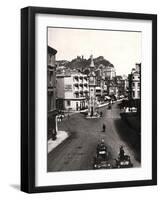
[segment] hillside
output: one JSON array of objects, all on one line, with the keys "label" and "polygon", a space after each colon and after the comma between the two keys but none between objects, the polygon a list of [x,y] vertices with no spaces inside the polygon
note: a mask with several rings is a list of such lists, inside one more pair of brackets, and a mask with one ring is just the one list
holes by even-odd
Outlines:
[{"label": "hillside", "polygon": [[[63,65],[64,65],[65,68],[74,69],[76,69],[80,71],[84,71],[85,69],[89,68],[91,60],[90,61],[90,57],[89,59],[85,59],[82,57],[78,57],[76,58],[69,62],[70,61],[57,61],[57,64],[58,62],[60,66]],[[102,56],[100,56],[98,57],[93,59],[94,61],[95,66],[96,70],[100,65],[103,65],[103,67],[114,67],[113,64],[112,64]]]}]

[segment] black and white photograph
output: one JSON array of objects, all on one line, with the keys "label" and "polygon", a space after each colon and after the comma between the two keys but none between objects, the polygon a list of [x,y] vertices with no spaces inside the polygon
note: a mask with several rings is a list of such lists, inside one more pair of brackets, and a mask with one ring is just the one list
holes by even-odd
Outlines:
[{"label": "black and white photograph", "polygon": [[157,179],[157,23],[157,16],[153,14],[116,12],[106,11],[50,8],[40,7],[28,7],[22,9],[22,23],[21,55],[22,59],[21,66],[21,99],[22,103],[21,108],[22,119],[21,134],[21,190],[29,193],[38,192],[49,192],[123,187],[157,185]]},{"label": "black and white photograph", "polygon": [[140,168],[142,164],[141,155],[141,140],[142,136],[141,127],[141,79],[142,57],[142,31],[136,31],[117,30],[107,29],[96,29],[53,27],[47,27],[47,56],[47,127],[47,172],[57,172],[83,170],[101,170],[99,169],[115,170],[125,168]]}]

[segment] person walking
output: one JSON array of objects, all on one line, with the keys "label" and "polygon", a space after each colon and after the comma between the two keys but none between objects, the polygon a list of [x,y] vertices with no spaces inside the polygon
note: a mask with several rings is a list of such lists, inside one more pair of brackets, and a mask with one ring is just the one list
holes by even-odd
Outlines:
[{"label": "person walking", "polygon": [[123,146],[120,146],[120,150],[119,154],[120,160],[124,160],[125,156],[125,152]]},{"label": "person walking", "polygon": [[102,131],[105,132],[106,128],[106,125],[104,123],[103,125],[102,129],[103,127]]}]

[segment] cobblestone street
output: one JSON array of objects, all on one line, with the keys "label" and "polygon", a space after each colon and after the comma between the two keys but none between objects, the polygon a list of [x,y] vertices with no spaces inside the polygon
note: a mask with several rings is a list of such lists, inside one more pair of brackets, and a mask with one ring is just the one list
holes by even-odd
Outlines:
[{"label": "cobblestone street", "polygon": [[[83,113],[79,113],[73,114],[68,118],[64,118],[58,125],[59,130],[63,130],[69,132],[70,134],[69,138],[67,139],[55,149],[48,154],[48,172],[57,171],[87,170],[92,169],[93,158],[96,153],[96,147],[98,143],[103,138],[109,150],[109,161],[113,164],[115,157],[117,159],[120,145],[124,145],[125,154],[130,155],[134,167],[140,167],[140,148],[138,144],[140,143],[140,136],[123,121],[121,120],[120,115],[120,110],[118,106],[118,102],[112,105],[112,109],[108,111],[107,106],[100,108],[99,112],[102,111],[103,115],[101,118],[95,119],[86,119]],[[106,126],[106,131],[102,133],[102,127],[104,123]]]}]

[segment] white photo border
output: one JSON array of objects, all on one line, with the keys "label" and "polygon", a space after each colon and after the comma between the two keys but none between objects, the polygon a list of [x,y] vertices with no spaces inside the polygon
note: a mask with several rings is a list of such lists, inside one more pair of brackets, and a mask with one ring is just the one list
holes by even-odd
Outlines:
[{"label": "white photo border", "polygon": [[[36,14],[35,26],[35,64],[36,76],[35,82],[36,86],[35,101],[35,120],[36,118],[35,125],[36,128],[35,133],[35,186],[52,186],[74,184],[96,183],[141,180],[152,180],[152,21],[150,20],[123,19],[113,18],[92,17],[56,15],[44,14]],[[141,139],[141,167],[139,168],[108,170],[100,170],[60,172],[47,173],[47,132],[47,77],[47,40],[46,42],[47,34],[46,30],[48,26],[56,27],[96,29],[103,29],[122,30],[126,31],[130,30],[142,32],[142,53],[141,86]]]}]

